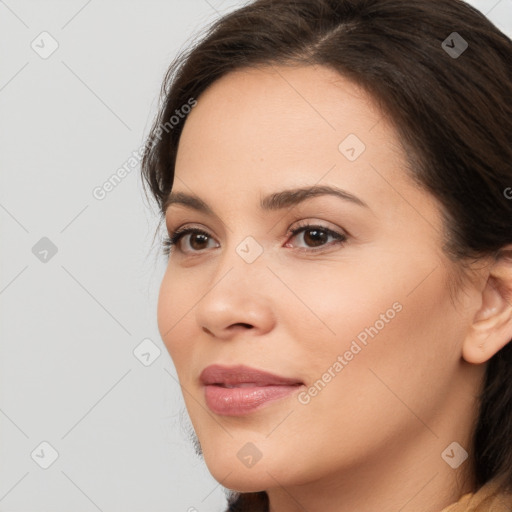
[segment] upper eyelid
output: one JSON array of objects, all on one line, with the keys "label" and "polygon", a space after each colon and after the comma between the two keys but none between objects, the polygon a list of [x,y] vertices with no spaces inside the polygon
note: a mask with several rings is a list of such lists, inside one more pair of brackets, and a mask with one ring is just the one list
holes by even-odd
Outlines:
[{"label": "upper eyelid", "polygon": [[[318,227],[327,231],[336,232],[341,232],[340,234],[348,236],[350,235],[345,229],[336,226],[332,227],[324,225],[322,224],[327,223],[333,225],[333,223],[323,220],[297,220],[292,223],[292,227],[295,223],[300,223],[293,228],[289,227],[286,232],[286,235],[297,229]],[[189,224],[185,223],[177,228],[171,228],[167,227],[167,230],[170,235],[175,235],[184,231],[193,230],[205,232],[209,237],[216,238],[208,231],[212,231],[209,228],[199,227],[193,223]]]}]

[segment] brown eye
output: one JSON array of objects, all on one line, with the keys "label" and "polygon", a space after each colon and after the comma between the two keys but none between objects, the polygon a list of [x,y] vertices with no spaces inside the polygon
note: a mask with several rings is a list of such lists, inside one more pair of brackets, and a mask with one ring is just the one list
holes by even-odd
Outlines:
[{"label": "brown eye", "polygon": [[170,234],[169,238],[165,241],[165,254],[169,254],[175,246],[181,253],[190,253],[199,252],[205,249],[208,249],[208,243],[215,240],[205,231],[195,228],[183,228],[185,229],[180,229]]},{"label": "brown eye", "polygon": [[327,243],[329,236],[326,232],[321,230],[315,229],[309,229],[304,231],[303,239],[308,246],[314,246],[312,247],[320,246]]},{"label": "brown eye", "polygon": [[205,248],[204,245],[207,244],[208,240],[208,236],[202,233],[192,233],[189,238],[189,242],[191,247],[195,250],[201,250]]},{"label": "brown eye", "polygon": [[[335,244],[343,244],[348,239],[345,235],[334,231],[328,228],[321,226],[307,225],[296,228],[291,231],[292,236],[291,238],[302,238],[304,245],[297,248],[304,250],[312,249],[313,250],[331,246]],[[335,240],[333,242],[329,243],[330,238]],[[303,233],[302,237],[297,236]],[[289,246],[292,245],[288,243],[285,245]]]}]

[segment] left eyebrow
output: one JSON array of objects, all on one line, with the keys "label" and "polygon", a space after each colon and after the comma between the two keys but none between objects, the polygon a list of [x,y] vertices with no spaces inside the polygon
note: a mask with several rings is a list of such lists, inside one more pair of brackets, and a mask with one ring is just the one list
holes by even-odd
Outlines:
[{"label": "left eyebrow", "polygon": [[[322,185],[322,186],[305,187],[286,190],[270,194],[260,199],[260,207],[264,210],[278,210],[297,205],[309,199],[324,195],[331,195],[365,208],[370,208],[363,200],[345,190],[331,186]],[[216,216],[211,207],[204,201],[196,195],[179,192],[171,192],[164,206],[164,212],[171,204],[178,204],[208,215]]]},{"label": "left eyebrow", "polygon": [[319,196],[326,195],[331,195],[365,208],[370,208],[363,200],[345,190],[336,187],[323,185],[321,186],[305,187],[287,190],[271,194],[261,199],[260,204],[261,208],[265,210],[277,210],[282,209],[299,204],[308,199]]}]

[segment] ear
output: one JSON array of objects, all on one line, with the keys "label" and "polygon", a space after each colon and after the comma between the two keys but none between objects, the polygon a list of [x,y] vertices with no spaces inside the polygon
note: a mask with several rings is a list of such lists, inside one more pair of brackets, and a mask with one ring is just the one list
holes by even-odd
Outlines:
[{"label": "ear", "polygon": [[512,340],[512,245],[508,245],[501,250],[491,266],[487,280],[481,294],[482,301],[479,309],[476,313],[462,348],[462,356],[468,363],[479,364],[484,363]]}]

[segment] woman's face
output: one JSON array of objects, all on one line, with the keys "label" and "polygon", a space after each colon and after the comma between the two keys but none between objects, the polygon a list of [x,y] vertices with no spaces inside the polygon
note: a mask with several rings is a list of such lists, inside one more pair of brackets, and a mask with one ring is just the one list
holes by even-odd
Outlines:
[{"label": "woman's face", "polygon": [[[173,192],[193,196],[209,207],[207,212],[178,200],[167,207],[167,229],[195,228],[206,234],[185,234],[171,252],[159,295],[158,326],[177,370],[188,411],[210,471],[225,487],[245,491],[306,484],[345,472],[352,476],[389,466],[389,460],[401,461],[401,471],[416,470],[418,465],[439,464],[450,470],[439,454],[453,441],[468,446],[465,420],[473,409],[466,384],[470,365],[461,360],[461,348],[470,320],[464,296],[450,300],[449,273],[454,271],[442,251],[441,210],[432,195],[412,184],[396,133],[366,95],[352,83],[325,67],[278,67],[234,72],[217,81],[201,97],[185,123],[178,151]],[[262,387],[270,383],[245,375],[245,387],[223,375],[225,387],[210,385],[207,400],[200,374],[209,365],[235,366],[243,365],[291,379],[290,386]],[[284,193],[296,189],[314,191],[316,186],[344,190],[345,197],[323,193]],[[257,407],[250,400],[271,396]]]}]

